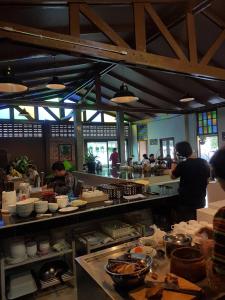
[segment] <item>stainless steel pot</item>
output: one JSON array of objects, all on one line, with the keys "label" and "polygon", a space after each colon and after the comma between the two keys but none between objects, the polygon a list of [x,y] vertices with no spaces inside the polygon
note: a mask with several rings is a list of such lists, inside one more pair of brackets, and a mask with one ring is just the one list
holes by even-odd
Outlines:
[{"label": "stainless steel pot", "polygon": [[166,254],[169,258],[171,255],[172,251],[178,248],[185,247],[191,247],[192,239],[193,238],[189,235],[185,234],[169,234],[164,236],[164,239],[166,251]]}]

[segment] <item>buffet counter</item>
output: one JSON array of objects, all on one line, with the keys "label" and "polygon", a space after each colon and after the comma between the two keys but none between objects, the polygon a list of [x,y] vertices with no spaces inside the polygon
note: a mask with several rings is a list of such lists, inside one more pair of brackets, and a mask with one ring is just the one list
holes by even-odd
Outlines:
[{"label": "buffet counter", "polygon": [[105,205],[104,202],[100,202],[87,204],[87,206],[76,211],[72,213],[62,214],[56,213],[49,217],[39,219],[34,214],[27,218],[21,218],[16,216],[12,216],[8,214],[0,214],[0,238],[4,237],[8,237],[17,235],[22,234],[28,230],[37,231],[59,227],[78,224],[82,222],[88,221],[95,220],[102,217],[111,216],[131,211],[139,210],[141,209],[159,207],[159,208],[166,207],[164,208],[175,206],[178,199],[176,189],[168,194],[152,195],[146,194],[146,198],[141,200],[131,200],[133,201],[120,200],[114,201],[112,205]]}]

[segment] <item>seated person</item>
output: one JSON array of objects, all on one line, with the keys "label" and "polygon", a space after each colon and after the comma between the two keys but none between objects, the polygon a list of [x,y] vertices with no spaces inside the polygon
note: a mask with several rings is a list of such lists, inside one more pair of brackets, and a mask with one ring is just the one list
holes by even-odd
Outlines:
[{"label": "seated person", "polygon": [[40,187],[40,177],[36,167],[33,165],[29,165],[28,168],[28,172],[27,170],[30,185],[34,186],[35,187]]},{"label": "seated person", "polygon": [[156,162],[156,158],[155,160],[154,154],[150,154],[149,157],[150,164],[151,163],[155,163]]},{"label": "seated person", "polygon": [[76,180],[74,176],[70,173],[66,171],[63,162],[59,161],[57,161],[52,165],[52,169],[54,176],[54,177],[51,181],[48,186],[49,188],[53,188],[54,192],[58,194],[59,195],[66,195],[75,196],[76,194]]},{"label": "seated person", "polygon": [[149,159],[148,158],[147,154],[143,154],[143,158],[141,162],[142,165],[149,165],[150,163]]}]

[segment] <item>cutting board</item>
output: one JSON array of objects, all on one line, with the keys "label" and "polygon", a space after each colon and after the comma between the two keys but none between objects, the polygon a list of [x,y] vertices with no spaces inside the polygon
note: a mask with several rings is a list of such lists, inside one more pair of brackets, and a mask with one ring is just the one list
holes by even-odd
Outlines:
[{"label": "cutting board", "polygon": [[[193,300],[197,299],[196,296],[179,293],[178,293],[171,291],[165,291],[167,290],[163,291],[163,295],[161,299],[162,300]],[[143,287],[139,289],[137,289],[129,293],[129,295],[131,300],[148,300],[146,296],[146,291],[150,288]],[[178,279],[178,284],[180,288],[184,289],[188,289],[196,291],[201,291],[201,288],[198,286],[190,282],[183,278],[176,276]],[[145,281],[147,282],[151,280],[148,280],[148,275],[147,274]],[[163,276],[164,278],[160,278],[160,280],[164,280],[165,277]]]},{"label": "cutting board", "polygon": [[[163,294],[161,300],[193,300],[197,299],[195,296],[178,293],[169,291],[163,291]],[[148,288],[141,288],[136,290],[135,290],[129,293],[129,296],[131,300],[151,300],[146,297],[146,293]]]}]

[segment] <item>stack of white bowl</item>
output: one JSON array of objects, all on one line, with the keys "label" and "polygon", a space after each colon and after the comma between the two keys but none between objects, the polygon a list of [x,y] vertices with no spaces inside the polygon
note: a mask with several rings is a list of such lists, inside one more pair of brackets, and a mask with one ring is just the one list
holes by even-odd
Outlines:
[{"label": "stack of white bowl", "polygon": [[34,201],[31,199],[25,199],[27,200],[23,200],[16,203],[16,213],[21,217],[28,217],[33,212],[34,208]]}]

